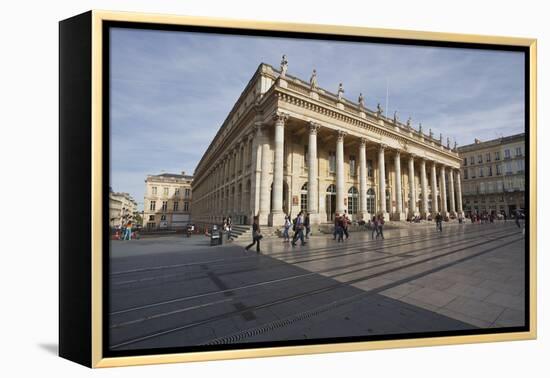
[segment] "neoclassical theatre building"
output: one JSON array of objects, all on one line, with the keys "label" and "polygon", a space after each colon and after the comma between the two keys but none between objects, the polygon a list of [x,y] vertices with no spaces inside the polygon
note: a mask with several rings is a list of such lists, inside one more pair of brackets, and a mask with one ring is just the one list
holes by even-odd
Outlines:
[{"label": "neoclassical theatre building", "polygon": [[385,116],[379,104],[376,110],[366,109],[362,94],[356,103],[344,98],[342,83],[335,94],[317,86],[317,77],[314,69],[309,83],[287,74],[288,62],[284,56],[279,70],[261,63],[199,162],[194,173],[192,217],[194,221],[217,222],[230,215],[235,223],[251,224],[253,216],[259,216],[260,225],[281,226],[285,214],[295,215],[301,210],[309,211],[312,223],[331,222],[336,214],[347,212],[353,220],[366,219],[376,214],[391,220],[403,220],[413,215],[430,216],[437,212],[447,215],[462,213],[460,166],[461,160],[456,150],[443,142],[441,136],[434,138],[431,130],[427,134],[421,129],[412,129],[410,119],[405,124]]}]

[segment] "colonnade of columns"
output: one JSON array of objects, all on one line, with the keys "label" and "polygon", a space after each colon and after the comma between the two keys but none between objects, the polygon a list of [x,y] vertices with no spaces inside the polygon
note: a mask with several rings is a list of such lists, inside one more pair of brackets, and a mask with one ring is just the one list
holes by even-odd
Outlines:
[{"label": "colonnade of columns", "polygon": [[[255,133],[243,143],[222,158],[207,179],[208,194],[198,199],[199,203],[205,197],[208,204],[207,208],[209,212],[219,214],[244,213],[251,215],[259,215],[261,224],[281,225],[284,219],[283,202],[285,124],[288,118],[287,114],[275,114],[272,121],[274,139],[271,144],[266,129],[270,125],[257,123]],[[389,218],[386,200],[386,154],[393,154],[393,160],[395,179],[393,187],[395,201],[394,212],[394,219],[404,219],[402,174],[401,173],[401,158],[404,153],[408,159],[408,215],[426,215],[440,212],[444,215],[462,213],[462,199],[460,177],[460,171],[436,162],[427,160],[402,150],[390,149],[386,144],[376,144],[378,159],[378,190],[377,213]],[[309,126],[307,161],[308,167],[307,208],[313,222],[323,221],[319,216],[318,154],[317,138],[320,125],[310,121]],[[345,131],[335,131],[336,168],[335,173],[336,195],[336,213],[343,213],[347,208],[345,200],[348,194],[345,188],[344,163],[344,141],[347,136]],[[359,199],[358,214],[364,219],[372,215],[367,212],[367,140],[362,137],[359,141]],[[242,179],[237,193],[235,184],[229,185],[230,180],[244,177],[247,167],[246,161],[251,162],[246,181]],[[415,169],[420,168],[419,174],[421,199],[419,209]],[[431,184],[429,189],[426,167],[427,161],[431,166]],[[428,200],[431,193],[432,207],[430,212]],[[449,209],[446,201],[449,194]],[[274,150],[272,156],[271,145]],[[439,175],[439,189],[437,184]]]}]

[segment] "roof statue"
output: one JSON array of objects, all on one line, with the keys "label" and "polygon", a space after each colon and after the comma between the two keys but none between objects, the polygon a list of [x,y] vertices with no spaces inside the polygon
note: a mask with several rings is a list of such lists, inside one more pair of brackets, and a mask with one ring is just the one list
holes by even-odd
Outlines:
[{"label": "roof statue", "polygon": [[310,86],[312,90],[313,90],[317,89],[318,85],[317,84],[317,76],[316,69],[313,69],[313,71],[310,80]]},{"label": "roof statue", "polygon": [[361,108],[365,108],[365,101],[363,96],[361,92],[359,95],[358,101],[359,105]]},{"label": "roof statue", "polygon": [[429,137],[432,138],[433,138],[433,133],[431,127],[429,130]]},{"label": "roof statue", "polygon": [[281,73],[280,76],[281,78],[285,78],[288,67],[288,61],[286,55],[283,55],[282,58],[280,65],[280,69]]},{"label": "roof statue", "polygon": [[377,105],[377,107],[376,116],[379,117],[382,115],[383,111],[383,110],[381,106],[379,102]]},{"label": "roof statue", "polygon": [[411,126],[411,122],[412,120],[410,116],[409,115],[409,119],[408,117],[406,124],[408,129],[409,128],[410,130]]},{"label": "roof statue", "polygon": [[442,133],[440,133],[439,142],[441,145],[442,143],[442,139],[443,141],[442,137]]},{"label": "roof statue", "polygon": [[344,88],[343,90],[343,85],[344,84],[340,83],[338,89],[337,96],[339,101],[341,101],[343,98]]},{"label": "roof statue", "polygon": [[450,148],[450,140],[448,136],[447,139],[447,148]]},{"label": "roof statue", "polygon": [[398,118],[397,115],[397,110],[395,110],[394,113],[393,118],[393,122],[396,123],[397,123]]},{"label": "roof statue", "polygon": [[454,149],[456,152],[457,147],[457,143],[455,139],[454,144]]},{"label": "roof statue", "polygon": [[423,134],[422,133],[423,131],[422,127],[422,123],[419,123],[419,133]]}]

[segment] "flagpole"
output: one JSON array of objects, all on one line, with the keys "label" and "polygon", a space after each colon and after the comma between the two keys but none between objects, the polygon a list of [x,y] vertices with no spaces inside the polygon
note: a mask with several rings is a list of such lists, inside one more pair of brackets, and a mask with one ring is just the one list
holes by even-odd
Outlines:
[{"label": "flagpole", "polygon": [[387,78],[386,81],[387,86],[386,101],[386,117],[389,117],[389,82]]}]

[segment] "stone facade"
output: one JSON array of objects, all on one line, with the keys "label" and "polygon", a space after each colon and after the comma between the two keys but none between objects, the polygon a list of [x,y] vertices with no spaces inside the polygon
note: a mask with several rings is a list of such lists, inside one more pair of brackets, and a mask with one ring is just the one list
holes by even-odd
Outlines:
[{"label": "stone facade", "polygon": [[191,220],[192,195],[191,186],[194,177],[183,172],[179,174],[164,173],[157,175],[148,175],[145,181],[146,185],[144,200],[144,209],[143,220],[144,226],[148,229],[180,229],[186,227]]},{"label": "stone facade", "polygon": [[460,159],[457,152],[441,141],[410,126],[384,116],[380,107],[375,111],[365,108],[363,95],[356,103],[343,97],[343,87],[336,94],[287,74],[283,77],[270,65],[261,63],[201,159],[194,173],[193,191],[194,195],[193,219],[207,222],[218,221],[229,214],[235,222],[250,224],[253,216],[259,216],[260,224],[281,225],[285,214],[295,215],[301,210],[308,210],[314,223],[330,222],[336,213],[348,212],[352,219],[366,219],[376,214],[382,215],[387,219],[405,219],[413,215],[428,216],[438,211],[453,213],[462,212],[460,186]]},{"label": "stone facade", "polygon": [[512,215],[516,209],[525,209],[525,168],[526,164],[525,133],[514,135],[483,142],[476,139],[475,143],[457,148],[462,159],[462,183],[464,206],[466,213],[494,212],[498,214],[504,213],[508,216]]},{"label": "stone facade", "polygon": [[138,208],[137,202],[131,197],[129,193],[117,192],[109,191],[109,221],[111,227],[120,227],[124,225],[129,221],[134,221]]}]

